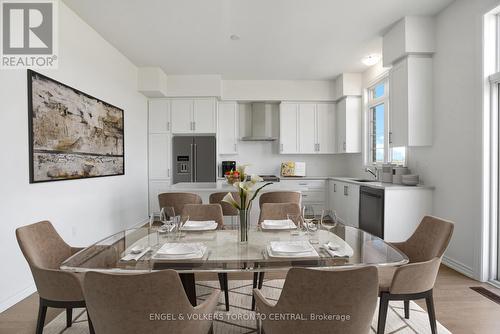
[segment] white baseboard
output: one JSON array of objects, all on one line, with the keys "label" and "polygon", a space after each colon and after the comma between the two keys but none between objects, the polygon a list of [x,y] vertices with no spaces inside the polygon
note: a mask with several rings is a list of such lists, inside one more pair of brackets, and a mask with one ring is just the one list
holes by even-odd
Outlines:
[{"label": "white baseboard", "polygon": [[0,302],[0,313],[4,311],[22,300],[35,292],[36,292],[36,286],[33,284],[28,287],[12,296],[8,297],[7,299]]},{"label": "white baseboard", "polygon": [[442,263],[448,267],[469,277],[473,279],[477,280],[474,270],[471,268],[458,261],[452,259],[448,257],[444,256],[442,260]]}]

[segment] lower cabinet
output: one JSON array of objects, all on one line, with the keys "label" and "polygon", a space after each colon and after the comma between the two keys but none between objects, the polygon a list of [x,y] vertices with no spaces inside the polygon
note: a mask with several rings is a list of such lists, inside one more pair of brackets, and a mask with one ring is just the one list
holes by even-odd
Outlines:
[{"label": "lower cabinet", "polygon": [[359,227],[359,185],[333,180],[329,180],[329,200],[330,208],[336,212],[338,218],[348,226]]}]

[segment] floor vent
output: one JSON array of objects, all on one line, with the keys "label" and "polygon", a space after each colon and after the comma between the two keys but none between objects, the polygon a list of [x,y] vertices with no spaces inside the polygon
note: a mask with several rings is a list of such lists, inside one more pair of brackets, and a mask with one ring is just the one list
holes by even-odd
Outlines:
[{"label": "floor vent", "polygon": [[500,296],[485,288],[481,287],[469,287],[473,290],[487,298],[498,304],[500,304]]}]

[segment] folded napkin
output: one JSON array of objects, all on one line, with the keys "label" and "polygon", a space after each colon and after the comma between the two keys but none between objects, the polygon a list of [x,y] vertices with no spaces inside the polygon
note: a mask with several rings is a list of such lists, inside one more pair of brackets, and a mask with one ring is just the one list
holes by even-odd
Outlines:
[{"label": "folded napkin", "polygon": [[124,261],[137,261],[143,256],[151,249],[150,247],[146,247],[142,252],[135,254],[134,254],[130,252],[121,259]]},{"label": "folded napkin", "polygon": [[[182,243],[174,244],[170,243],[164,245],[154,254],[153,258],[162,259],[191,259],[202,258],[208,248],[202,243]],[[188,252],[181,254],[173,254],[169,252],[169,249],[176,247],[181,247],[183,246],[187,246],[187,248],[191,248],[193,252]]]},{"label": "folded napkin", "polygon": [[262,227],[270,229],[285,229],[294,228],[296,227],[292,220],[288,219],[283,219],[285,220],[264,220],[262,223]]},{"label": "folded napkin", "polygon": [[328,252],[332,257],[349,257],[353,256],[354,252],[352,248],[348,245],[347,244],[342,247],[337,245],[333,246],[331,242],[329,244],[325,244],[321,246],[321,248]]},{"label": "folded napkin", "polygon": [[206,229],[216,229],[218,224],[213,220],[208,220],[210,221],[188,221],[183,225],[182,225],[181,229],[187,230]]}]

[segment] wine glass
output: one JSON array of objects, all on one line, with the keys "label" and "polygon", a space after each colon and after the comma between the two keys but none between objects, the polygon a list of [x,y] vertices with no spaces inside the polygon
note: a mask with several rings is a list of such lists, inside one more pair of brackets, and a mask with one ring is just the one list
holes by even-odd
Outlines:
[{"label": "wine glass", "polygon": [[182,231],[182,228],[185,223],[189,221],[189,216],[185,215],[181,216],[176,216],[175,218],[175,222],[176,226],[177,236],[179,239],[184,237],[186,235],[185,232]]},{"label": "wine glass", "polygon": [[297,236],[300,234],[300,230],[301,230],[303,226],[302,222],[302,218],[300,214],[287,214],[287,219],[293,222],[296,226],[296,228],[291,230],[290,233],[293,236]]},{"label": "wine glass", "polygon": [[314,221],[316,217],[315,216],[314,207],[311,205],[305,205],[302,209],[302,216],[305,223],[304,225],[305,227],[306,233],[309,234],[317,230],[317,226],[315,226]]},{"label": "wine glass", "polygon": [[321,226],[330,232],[337,226],[337,222],[338,222],[336,211],[332,210],[322,210],[321,221]]}]

